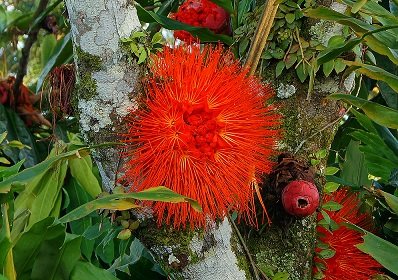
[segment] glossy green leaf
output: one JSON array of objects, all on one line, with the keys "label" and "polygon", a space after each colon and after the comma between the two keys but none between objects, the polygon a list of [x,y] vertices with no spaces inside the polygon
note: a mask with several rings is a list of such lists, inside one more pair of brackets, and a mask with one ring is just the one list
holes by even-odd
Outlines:
[{"label": "glossy green leaf", "polygon": [[15,263],[15,267],[17,271],[17,275],[23,279],[30,279],[30,273],[43,242],[61,237],[63,239],[65,235],[65,227],[61,224],[54,224],[54,217],[49,217],[32,226],[31,229],[26,232],[24,232],[15,245],[13,249],[13,254]]},{"label": "glossy green leaf", "polygon": [[139,240],[136,237],[130,245],[130,251],[129,255],[124,254],[115,260],[113,264],[108,270],[114,274],[115,272],[119,279],[124,279],[145,280],[149,279],[156,280],[165,280],[167,279],[166,275],[159,265],[157,264],[147,250]]},{"label": "glossy green leaf", "polygon": [[[29,228],[34,224],[39,221],[45,218],[50,216],[56,204],[63,185],[67,170],[68,167],[65,161],[60,161],[57,165],[46,171],[52,174],[47,181],[43,181],[39,188],[36,189],[35,197],[32,203],[31,207],[28,208],[30,213],[29,224],[28,222],[27,228]],[[60,212],[56,210],[54,218],[58,218]]]},{"label": "glossy green leaf", "polygon": [[[334,60],[332,59],[328,61],[323,64],[323,73],[324,73],[326,77],[328,77],[334,69],[335,65],[334,64]],[[320,65],[319,62],[318,60],[318,64]]]},{"label": "glossy green leaf", "polygon": [[250,8],[254,1],[254,0],[243,0],[239,1],[238,10],[238,19],[237,26],[240,26],[242,23],[243,16],[248,12],[249,12]]},{"label": "glossy green leaf", "polygon": [[398,76],[397,76],[386,71],[381,68],[374,66],[357,62],[349,61],[345,61],[345,62],[348,66],[352,67],[357,71],[375,80],[379,80],[385,82],[394,90],[398,93]]},{"label": "glossy green leaf", "polygon": [[[309,10],[305,13],[307,17],[309,17],[327,20],[333,21],[352,28],[356,32],[360,34],[366,33],[365,37],[371,34],[376,38],[383,44],[390,48],[394,49],[398,48],[398,43],[395,39],[394,33],[389,30],[398,27],[398,25],[391,26],[377,27],[367,23],[359,19],[340,13],[329,8],[321,7]],[[367,34],[366,32],[371,32]]]},{"label": "glossy green leaf", "polygon": [[36,92],[40,91],[44,82],[51,70],[55,67],[60,65],[65,64],[71,61],[73,55],[72,48],[71,33],[67,33],[62,39],[60,39],[54,48],[45,66],[44,67],[40,76],[38,79],[36,87]]},{"label": "glossy green leaf", "polygon": [[272,278],[272,280],[288,280],[290,276],[291,275],[287,272],[277,272]]},{"label": "glossy green leaf", "polygon": [[336,211],[341,209],[342,207],[342,205],[333,201],[329,201],[327,202],[322,204],[322,208],[330,211]]},{"label": "glossy green leaf", "polygon": [[69,279],[69,276],[75,265],[81,257],[80,248],[81,236],[66,234],[66,236],[61,235],[53,239],[45,240],[40,247],[32,268],[31,279],[52,280],[65,279]]},{"label": "glossy green leaf", "polygon": [[0,34],[4,32],[7,26],[7,16],[6,12],[4,8],[4,6],[0,6]]},{"label": "glossy green leaf", "polygon": [[341,172],[341,179],[346,181],[341,183],[347,185],[360,186],[371,186],[371,182],[368,178],[368,172],[365,166],[365,157],[364,153],[359,150],[359,142],[351,140],[347,148],[347,150],[345,155],[345,159],[342,165]]},{"label": "glossy green leaf", "polygon": [[280,60],[276,66],[276,77],[280,76],[282,72],[285,67],[285,62],[281,60],[281,62]]},{"label": "glossy green leaf", "polygon": [[30,168],[28,168],[13,176],[8,178],[2,182],[0,182],[0,193],[7,193],[10,189],[12,184],[16,182],[27,183],[34,179],[37,175],[42,174],[51,166],[55,163],[61,160],[66,159],[74,158],[86,155],[89,153],[88,148],[84,147],[79,149],[64,153],[61,154],[48,159]]},{"label": "glossy green leaf", "polygon": [[341,73],[346,67],[346,65],[343,59],[342,58],[338,58],[335,60],[334,67],[334,68],[337,74]]},{"label": "glossy green leaf", "polygon": [[180,202],[188,202],[196,211],[201,212],[201,207],[196,201],[176,193],[165,187],[161,186],[148,189],[143,191],[132,193],[116,194],[112,194],[108,196],[101,198],[95,200],[85,204],[70,212],[61,218],[60,221],[64,223],[79,219],[87,215],[96,210],[101,209],[112,209],[125,210],[140,206],[138,206],[131,202],[124,200],[130,198],[142,200],[149,200],[175,203]]},{"label": "glossy green leaf", "polygon": [[340,169],[336,167],[331,166],[327,166],[329,167],[326,167],[324,171],[324,175],[333,175],[339,171]]},{"label": "glossy green leaf", "polygon": [[71,170],[71,174],[87,192],[92,198],[96,198],[100,194],[102,190],[100,185],[97,179],[93,173],[92,168],[88,162],[91,161],[91,157],[88,155],[83,158],[77,158],[69,160],[69,165]]},{"label": "glossy green leaf", "polygon": [[228,0],[209,0],[212,2],[216,4],[226,10],[228,13],[233,14],[234,12],[232,5],[232,1]]},{"label": "glossy green leaf", "polygon": [[51,54],[52,53],[54,48],[57,43],[57,40],[55,35],[53,34],[47,34],[43,39],[43,41],[40,48],[41,50],[41,60],[42,68],[45,66],[49,59]]},{"label": "glossy green leaf", "polygon": [[339,188],[340,184],[339,184],[335,182],[327,182],[324,186],[324,192],[328,194],[330,194],[335,191]]},{"label": "glossy green leaf", "polygon": [[10,236],[10,227],[8,217],[8,211],[9,205],[3,202],[0,206],[1,221],[0,226],[1,224],[0,233],[0,272],[11,278],[15,277],[16,275],[13,261],[12,254],[9,253],[12,248],[12,244]]},{"label": "glossy green leaf", "polygon": [[308,76],[309,73],[308,72],[305,66],[305,63],[300,63],[300,64],[296,69],[296,73],[302,83],[305,81]]},{"label": "glossy green leaf", "polygon": [[207,28],[193,26],[185,24],[167,17],[168,16],[159,15],[151,11],[147,11],[142,7],[140,5],[136,5],[138,15],[141,21],[149,23],[157,22],[161,26],[167,29],[172,30],[185,30],[191,33],[194,37],[198,37],[202,42],[216,42],[220,41],[228,45],[232,45],[233,41],[229,36],[223,35],[219,35],[215,34]]},{"label": "glossy green leaf", "polygon": [[106,270],[98,267],[88,262],[78,261],[75,266],[70,276],[70,280],[83,280],[81,279],[88,280],[118,280],[118,279]]},{"label": "glossy green leaf", "polygon": [[325,249],[321,251],[317,254],[323,259],[327,259],[332,258],[335,254],[337,252],[331,249]]},{"label": "glossy green leaf", "polygon": [[395,245],[369,232],[365,232],[367,233],[361,237],[364,239],[364,243],[356,245],[357,248],[363,252],[369,254],[382,265],[387,269],[394,273],[394,274],[398,276],[398,263],[396,257],[398,254],[398,247]]},{"label": "glossy green leaf", "polygon": [[286,67],[286,69],[288,69],[294,65],[296,63],[297,59],[297,54],[295,53],[291,53],[289,54],[288,54],[284,60]]},{"label": "glossy green leaf", "polygon": [[6,137],[8,141],[16,140],[30,147],[21,149],[16,148],[12,148],[9,150],[4,150],[4,153],[14,161],[14,163],[24,159],[24,167],[30,167],[34,165],[38,162],[38,153],[36,145],[36,140],[31,133],[27,128],[24,123],[21,119],[14,111],[9,108],[7,108],[0,104],[0,133],[7,132],[7,136]]},{"label": "glossy green leaf", "polygon": [[295,14],[291,13],[289,13],[285,15],[285,18],[288,23],[293,23],[296,17],[295,18]]},{"label": "glossy green leaf", "polygon": [[345,94],[341,94],[335,93],[337,94],[332,94],[327,97],[328,99],[341,100],[347,103],[357,107],[363,110],[367,116],[371,118],[375,122],[381,125],[391,128],[398,129],[398,124],[396,120],[398,119],[398,111],[382,105],[363,99],[356,97],[352,95]]},{"label": "glossy green leaf", "polygon": [[394,211],[397,216],[398,214],[398,197],[395,196],[389,193],[379,190],[378,193],[380,193],[385,199],[390,208]]},{"label": "glossy green leaf", "polygon": [[[67,213],[80,206],[92,200],[92,198],[76,180],[76,179],[72,177],[69,182],[65,187],[70,199],[70,202],[66,210]],[[71,229],[71,233],[76,234],[83,235],[84,232],[93,225],[93,217],[87,216],[77,221],[73,221],[69,223],[70,229]],[[94,247],[94,240],[90,240],[83,237],[81,245],[81,250],[86,259],[90,260]]]}]

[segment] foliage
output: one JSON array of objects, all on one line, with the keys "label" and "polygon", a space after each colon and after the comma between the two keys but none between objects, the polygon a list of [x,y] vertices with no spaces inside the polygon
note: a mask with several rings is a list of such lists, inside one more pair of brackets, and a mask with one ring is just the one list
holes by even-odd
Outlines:
[{"label": "foliage", "polygon": [[[0,270],[9,279],[41,278],[47,279],[166,279],[166,275],[134,235],[134,230],[143,226],[129,209],[138,207],[135,200],[153,199],[178,202],[187,200],[193,208],[200,210],[196,202],[159,187],[143,193],[115,192],[95,199],[102,191],[98,171],[89,154],[92,147],[85,146],[72,132],[78,131],[75,118],[65,120],[56,119],[53,130],[42,126],[28,127],[11,107],[0,104],[0,198],[1,208],[0,231]],[[397,138],[398,100],[398,44],[395,39],[398,34],[398,9],[395,0],[386,7],[381,2],[341,0],[349,7],[344,14],[318,5],[311,0],[281,1],[262,58],[262,67],[275,66],[276,77],[293,68],[301,83],[309,79],[311,91],[315,76],[349,75],[355,73],[356,86],[350,94],[334,93],[327,98],[342,100],[350,105],[330,150],[323,150],[311,156],[311,162],[319,175],[326,176],[323,192],[330,195],[342,185],[360,193],[363,211],[373,211],[379,236],[365,231],[364,242],[357,247],[371,255],[395,275],[398,271],[397,262],[390,257],[397,254],[398,238],[398,142]],[[35,92],[48,91],[48,75],[53,68],[70,62],[72,58],[72,42],[60,0],[51,1],[43,13],[35,17],[38,1],[21,0],[12,9],[2,3],[0,7],[0,79],[17,72],[22,47],[32,27],[41,25],[48,16],[56,17],[58,31],[41,29],[35,46],[30,50],[31,56],[25,83]],[[263,7],[257,5],[255,0],[232,1],[226,0],[212,0],[231,14],[234,37],[213,34],[209,29],[191,26],[169,19],[168,14],[177,10],[180,1],[139,0],[137,9],[140,20],[149,25],[145,31],[140,30],[121,40],[131,56],[141,64],[146,63],[148,55],[159,47],[162,40],[159,31],[160,26],[171,30],[186,30],[204,42],[221,42],[230,47],[237,59],[244,60]],[[343,33],[324,42],[308,33],[307,17],[344,24]],[[321,210],[322,219],[319,224],[331,229],[337,229],[337,224],[327,212],[340,209],[340,204],[331,201],[324,204]],[[266,276],[281,279],[288,277],[286,273],[259,266]],[[52,118],[47,101],[45,97],[42,104],[45,118]],[[322,170],[319,165],[329,152],[328,167]],[[334,254],[330,249],[324,248],[319,254],[327,258]],[[383,247],[388,254],[383,254],[379,247]]]}]

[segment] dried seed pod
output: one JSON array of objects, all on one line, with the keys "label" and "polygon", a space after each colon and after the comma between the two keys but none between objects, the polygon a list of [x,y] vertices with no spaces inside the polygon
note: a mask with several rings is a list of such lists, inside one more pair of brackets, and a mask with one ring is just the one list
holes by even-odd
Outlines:
[{"label": "dried seed pod", "polygon": [[282,194],[282,203],[284,208],[286,212],[294,216],[299,217],[305,217],[312,214],[317,208],[319,204],[319,193],[317,187],[313,183],[303,180],[296,180],[291,182],[283,189]]}]

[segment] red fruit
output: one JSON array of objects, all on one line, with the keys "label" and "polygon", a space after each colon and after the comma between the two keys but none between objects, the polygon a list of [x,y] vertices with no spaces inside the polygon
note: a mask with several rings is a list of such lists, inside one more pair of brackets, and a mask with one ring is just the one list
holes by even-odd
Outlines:
[{"label": "red fruit", "polygon": [[307,181],[301,180],[296,180],[291,182],[283,189],[282,194],[282,203],[285,211],[294,216],[301,217],[305,217],[313,213],[317,208],[319,204],[319,193],[317,187],[312,183]]}]

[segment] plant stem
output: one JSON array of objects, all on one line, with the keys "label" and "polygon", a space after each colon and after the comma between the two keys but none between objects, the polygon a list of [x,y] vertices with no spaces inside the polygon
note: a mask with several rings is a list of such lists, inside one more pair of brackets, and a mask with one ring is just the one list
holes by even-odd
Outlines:
[{"label": "plant stem", "polygon": [[249,75],[255,74],[254,73],[261,57],[261,54],[264,48],[277,11],[279,4],[277,4],[275,0],[268,0],[266,4],[260,19],[259,24],[256,30],[255,34],[251,43],[248,56],[245,63],[247,66],[248,64],[250,68]]}]

